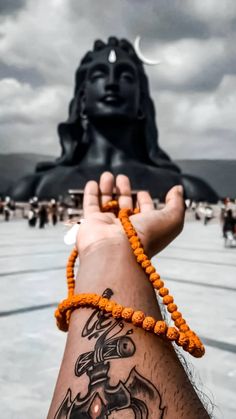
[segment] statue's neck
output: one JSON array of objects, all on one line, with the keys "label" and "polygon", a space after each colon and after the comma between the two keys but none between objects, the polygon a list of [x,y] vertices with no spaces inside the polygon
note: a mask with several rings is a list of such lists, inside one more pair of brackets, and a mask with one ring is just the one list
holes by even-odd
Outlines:
[{"label": "statue's neck", "polygon": [[89,123],[87,132],[86,134],[88,142],[90,145],[88,152],[86,156],[87,164],[99,164],[112,166],[126,161],[130,159],[142,161],[144,154],[144,145],[140,144],[138,132],[136,124],[115,120],[105,120],[93,123]]}]

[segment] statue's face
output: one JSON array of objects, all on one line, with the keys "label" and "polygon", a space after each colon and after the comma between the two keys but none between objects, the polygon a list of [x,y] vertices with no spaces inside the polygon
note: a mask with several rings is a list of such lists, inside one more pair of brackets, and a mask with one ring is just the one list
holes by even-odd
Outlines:
[{"label": "statue's face", "polygon": [[88,118],[97,117],[114,117],[130,119],[136,119],[139,107],[140,97],[139,80],[136,66],[125,52],[118,48],[107,48],[96,53],[95,58],[87,73],[84,96],[84,106]]}]

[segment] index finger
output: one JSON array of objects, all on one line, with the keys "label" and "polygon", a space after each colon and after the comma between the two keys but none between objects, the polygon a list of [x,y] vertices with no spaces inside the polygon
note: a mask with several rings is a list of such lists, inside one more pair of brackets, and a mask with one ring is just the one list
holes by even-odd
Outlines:
[{"label": "index finger", "polygon": [[92,181],[87,182],[84,190],[83,207],[84,216],[85,218],[89,215],[96,212],[100,212],[99,199],[99,189],[98,185],[96,181],[90,180]]},{"label": "index finger", "polygon": [[154,204],[149,192],[145,191],[139,191],[137,195],[137,200],[139,208],[142,213],[152,211],[150,210],[154,210]]},{"label": "index finger", "polygon": [[182,185],[179,185],[172,187],[168,193],[167,193],[165,201],[165,206],[161,211],[164,213],[168,214],[170,224],[172,223],[181,230],[183,226],[185,210],[185,207],[183,195],[183,189]]}]

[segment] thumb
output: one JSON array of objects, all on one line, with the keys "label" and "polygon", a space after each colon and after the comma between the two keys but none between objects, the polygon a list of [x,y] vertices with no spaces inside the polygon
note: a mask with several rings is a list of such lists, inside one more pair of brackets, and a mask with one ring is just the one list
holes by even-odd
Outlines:
[{"label": "thumb", "polygon": [[178,235],[182,230],[184,221],[185,208],[184,195],[184,190],[182,185],[176,185],[169,190],[166,196],[165,203],[166,204],[163,210],[163,211],[168,217],[170,224],[175,229]]}]

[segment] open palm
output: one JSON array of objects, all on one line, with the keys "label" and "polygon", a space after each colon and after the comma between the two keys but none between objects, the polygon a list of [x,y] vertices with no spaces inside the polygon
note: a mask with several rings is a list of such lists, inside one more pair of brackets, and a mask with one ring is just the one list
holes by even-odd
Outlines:
[{"label": "open palm", "polygon": [[[84,201],[83,206],[85,222],[81,225],[77,239],[77,246],[80,254],[92,250],[101,243],[109,245],[114,239],[127,240],[122,226],[119,220],[111,213],[101,211],[100,207],[112,199],[113,191],[115,190],[120,208],[128,208],[133,209],[131,193],[131,187],[128,176],[123,175],[119,175],[115,178],[110,172],[104,172],[101,176],[99,183],[90,180],[86,185],[84,193]],[[130,217],[131,222],[134,226],[147,254],[151,257],[160,251],[170,243],[182,230],[184,218],[184,205],[182,187],[176,185],[168,193],[166,197],[166,206],[161,210],[155,210],[152,199],[149,193],[145,191],[138,192],[137,197],[137,202],[140,212]]]}]

